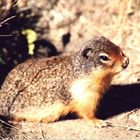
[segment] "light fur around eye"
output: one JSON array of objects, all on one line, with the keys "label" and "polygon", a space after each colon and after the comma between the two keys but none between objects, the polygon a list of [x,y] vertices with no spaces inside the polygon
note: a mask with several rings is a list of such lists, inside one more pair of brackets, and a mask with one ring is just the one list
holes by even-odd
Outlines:
[{"label": "light fur around eye", "polygon": [[110,60],[108,54],[104,53],[100,53],[99,56],[99,60],[104,63],[108,63],[106,62]]}]

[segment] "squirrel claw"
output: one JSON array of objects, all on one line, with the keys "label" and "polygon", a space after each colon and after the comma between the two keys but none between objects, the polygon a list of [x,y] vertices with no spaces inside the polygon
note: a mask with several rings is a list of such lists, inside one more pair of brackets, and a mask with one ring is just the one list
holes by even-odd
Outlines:
[{"label": "squirrel claw", "polygon": [[97,119],[94,123],[95,127],[100,128],[107,127],[108,126],[107,122],[103,121],[104,120]]},{"label": "squirrel claw", "polygon": [[95,119],[90,122],[95,126],[93,127],[99,128],[101,128],[106,127],[111,125],[109,123],[104,121],[100,119]]}]

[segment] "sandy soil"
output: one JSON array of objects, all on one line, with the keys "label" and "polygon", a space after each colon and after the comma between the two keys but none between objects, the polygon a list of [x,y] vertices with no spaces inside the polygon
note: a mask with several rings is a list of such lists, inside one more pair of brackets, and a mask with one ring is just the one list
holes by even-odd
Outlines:
[{"label": "sandy soil", "polygon": [[[14,127],[9,135],[9,139],[10,137],[13,139],[49,139],[53,140],[62,139],[74,139],[72,140],[79,139],[83,139],[81,140],[87,139],[91,139],[98,140],[96,139],[106,140],[110,139],[111,140],[115,140],[119,139],[123,140],[139,140],[140,138],[140,132],[139,127],[135,124],[140,122],[135,122],[132,119],[135,116],[129,115],[133,112],[124,114],[123,113],[123,117],[118,116],[114,118],[106,120],[108,122],[110,122],[110,126],[109,126],[102,128],[95,128],[93,125],[86,122],[80,119],[68,120],[62,120],[51,124],[37,123],[22,123],[17,125],[19,126]],[[126,118],[128,117],[128,116],[128,114],[131,119]]]}]

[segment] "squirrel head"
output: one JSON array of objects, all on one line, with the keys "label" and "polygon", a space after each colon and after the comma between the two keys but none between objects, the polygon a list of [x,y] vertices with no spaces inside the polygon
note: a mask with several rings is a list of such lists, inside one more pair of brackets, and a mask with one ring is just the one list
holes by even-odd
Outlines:
[{"label": "squirrel head", "polygon": [[89,70],[90,71],[98,69],[102,70],[114,75],[118,73],[127,67],[129,63],[129,61],[128,57],[126,57],[120,48],[104,37],[98,37],[100,38],[96,38],[92,40],[91,40],[84,44],[82,48],[78,53],[80,53],[80,60],[78,61],[81,61],[81,68],[85,70]]}]

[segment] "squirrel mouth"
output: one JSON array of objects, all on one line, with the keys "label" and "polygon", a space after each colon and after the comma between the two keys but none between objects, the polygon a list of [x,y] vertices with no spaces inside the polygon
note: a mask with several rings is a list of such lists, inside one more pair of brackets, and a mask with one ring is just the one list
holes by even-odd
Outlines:
[{"label": "squirrel mouth", "polygon": [[129,63],[129,61],[128,57],[125,57],[124,60],[123,64],[118,68],[114,74],[118,74],[119,73],[128,67]]}]

